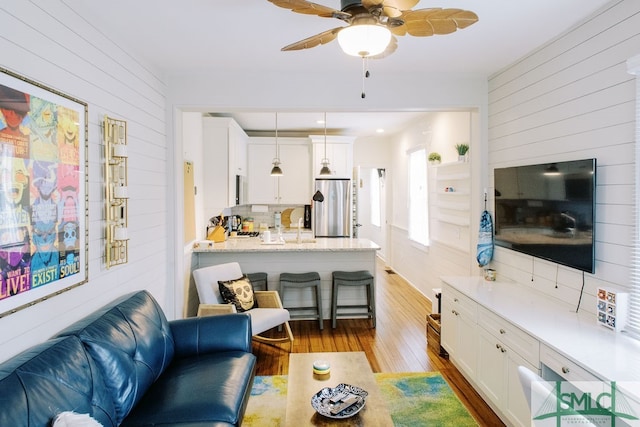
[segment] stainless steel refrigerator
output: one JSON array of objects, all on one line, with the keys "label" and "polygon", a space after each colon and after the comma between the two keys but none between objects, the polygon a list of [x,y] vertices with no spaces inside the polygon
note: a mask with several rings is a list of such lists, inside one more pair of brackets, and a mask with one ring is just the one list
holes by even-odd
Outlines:
[{"label": "stainless steel refrigerator", "polygon": [[314,229],[316,237],[351,237],[351,232],[350,210],[351,204],[351,181],[348,179],[316,179],[315,184],[313,212],[314,218]]}]

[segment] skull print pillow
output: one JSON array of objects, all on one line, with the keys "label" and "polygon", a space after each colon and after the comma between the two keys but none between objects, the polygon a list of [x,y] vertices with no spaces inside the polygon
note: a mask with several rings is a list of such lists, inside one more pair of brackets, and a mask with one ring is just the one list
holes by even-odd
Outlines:
[{"label": "skull print pillow", "polygon": [[219,290],[222,297],[225,302],[234,304],[238,312],[243,312],[258,307],[257,302],[254,297],[253,286],[245,274],[240,278],[235,280],[225,281],[219,281]]}]

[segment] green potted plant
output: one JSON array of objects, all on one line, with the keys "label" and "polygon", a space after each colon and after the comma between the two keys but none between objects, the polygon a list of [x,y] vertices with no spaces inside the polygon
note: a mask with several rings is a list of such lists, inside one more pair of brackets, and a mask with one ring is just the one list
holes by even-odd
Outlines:
[{"label": "green potted plant", "polygon": [[432,152],[428,154],[428,159],[431,164],[439,164],[441,161],[441,157],[439,153],[435,152]]},{"label": "green potted plant", "polygon": [[458,160],[461,161],[466,161],[466,155],[469,149],[469,144],[463,143],[459,144],[455,144],[455,148],[458,153]]}]

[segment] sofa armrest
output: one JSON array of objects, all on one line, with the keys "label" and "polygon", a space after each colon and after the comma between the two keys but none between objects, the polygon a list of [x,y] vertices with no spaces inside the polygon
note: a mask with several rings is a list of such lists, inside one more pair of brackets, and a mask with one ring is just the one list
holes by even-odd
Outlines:
[{"label": "sofa armrest", "polygon": [[251,320],[248,314],[239,313],[237,314],[227,314],[215,316],[196,317],[170,321],[169,323],[175,344],[175,354],[179,357],[192,356],[222,351],[239,351],[252,352],[252,337]]}]

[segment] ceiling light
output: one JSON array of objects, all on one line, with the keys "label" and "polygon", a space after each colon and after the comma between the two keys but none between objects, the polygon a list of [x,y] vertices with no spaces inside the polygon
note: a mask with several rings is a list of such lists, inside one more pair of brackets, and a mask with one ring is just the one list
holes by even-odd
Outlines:
[{"label": "ceiling light", "polygon": [[278,126],[277,111],[275,114],[275,132],[276,152],[276,156],[273,160],[273,165],[272,169],[270,173],[271,176],[282,176],[283,172],[281,168],[280,169],[280,164],[278,144]]},{"label": "ceiling light", "polygon": [[381,128],[377,128],[379,129],[376,129],[376,133],[384,133],[385,131],[385,130]]},{"label": "ceiling light", "polygon": [[338,41],[343,51],[349,55],[363,57],[375,56],[385,51],[391,39],[391,33],[388,28],[380,25],[362,24],[352,24],[351,26],[343,28],[338,34]]},{"label": "ceiling light", "polygon": [[320,176],[329,176],[331,175],[331,171],[329,167],[329,161],[327,157],[326,151],[327,143],[327,136],[326,115],[326,111],[324,114],[324,157],[321,161],[322,168],[321,169],[319,173]]}]

